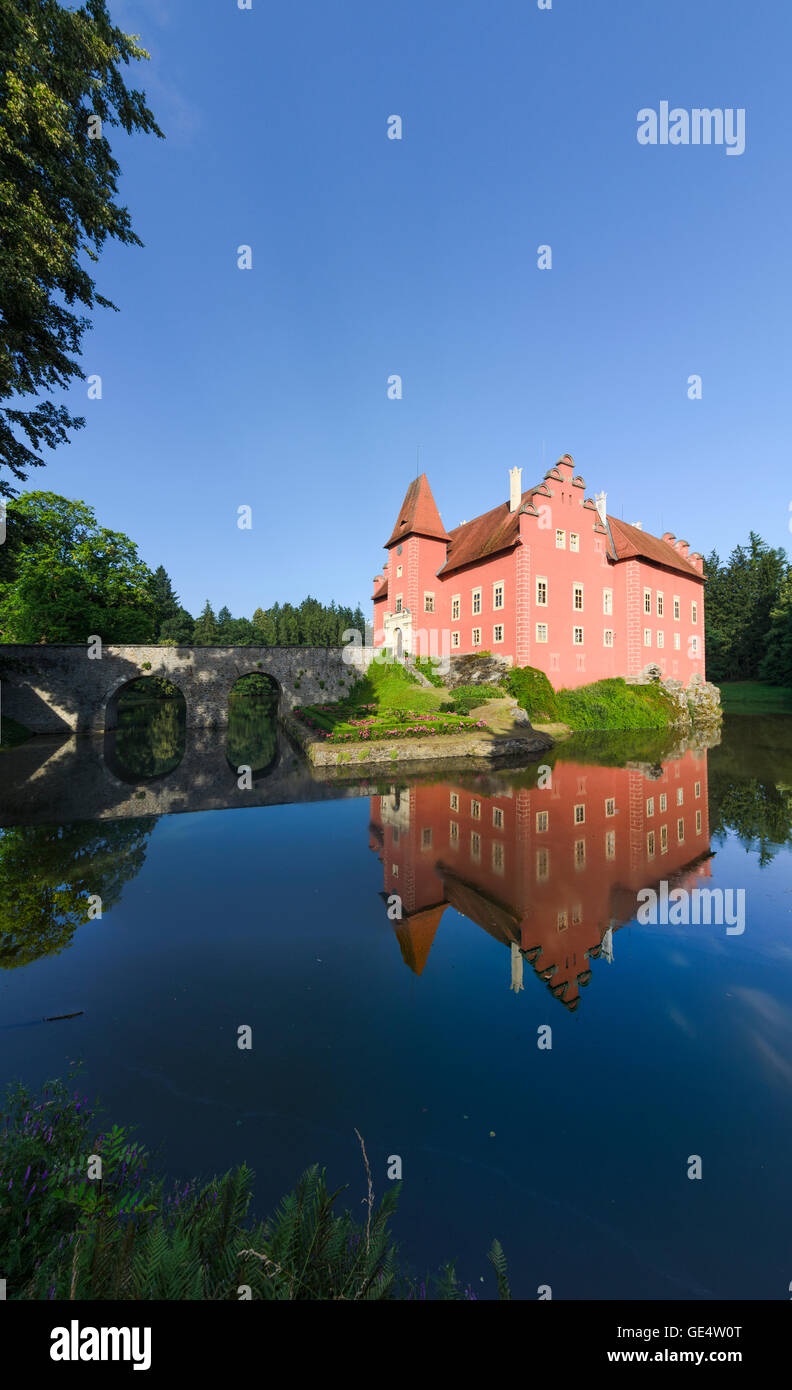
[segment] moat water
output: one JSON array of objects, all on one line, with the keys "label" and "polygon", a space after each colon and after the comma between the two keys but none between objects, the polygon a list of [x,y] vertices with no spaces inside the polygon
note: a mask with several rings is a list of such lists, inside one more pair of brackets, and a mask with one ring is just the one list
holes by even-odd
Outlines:
[{"label": "moat water", "polygon": [[[727,717],[720,744],[708,749],[633,736],[581,739],[556,748],[543,764],[474,776],[449,771],[386,782],[317,783],[275,731],[268,711],[250,706],[229,733],[191,738],[169,712],[126,719],[110,741],[41,739],[0,756],[0,1084],[19,1077],[33,1087],[83,1062],[81,1089],[100,1097],[111,1119],[131,1126],[173,1176],[209,1175],[244,1161],[255,1169],[257,1213],[269,1212],[306,1166],[319,1161],[355,1213],[366,1190],[355,1128],[365,1137],[377,1195],[388,1185],[388,1160],[400,1157],[404,1184],[394,1228],[405,1262],[419,1274],[450,1258],[481,1298],[494,1296],[487,1250],[496,1236],[507,1253],[514,1297],[533,1299],[548,1284],[555,1299],[788,1299],[792,1271],[789,1246],[792,1064],[792,718]],[[694,891],[731,890],[744,907],[740,923],[638,922],[641,891],[665,883],[692,904]],[[102,918],[86,917],[90,895],[102,897]],[[252,1050],[236,1046],[242,1025],[252,1028]],[[239,787],[238,766],[252,767],[252,785]]]}]

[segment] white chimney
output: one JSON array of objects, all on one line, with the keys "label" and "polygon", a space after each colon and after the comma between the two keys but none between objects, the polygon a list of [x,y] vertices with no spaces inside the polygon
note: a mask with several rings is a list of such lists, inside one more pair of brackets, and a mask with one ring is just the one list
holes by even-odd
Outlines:
[{"label": "white chimney", "polygon": [[522,468],[515,467],[510,470],[509,476],[510,482],[510,491],[509,510],[511,514],[517,511],[520,505],[522,494]]},{"label": "white chimney", "polygon": [[606,509],[607,499],[607,495],[605,491],[601,491],[595,495],[595,505],[601,522],[604,528],[606,525],[606,518],[607,514]]},{"label": "white chimney", "polygon": [[642,521],[636,521],[636,522],[632,524],[634,525],[635,529],[642,530],[643,526]]}]

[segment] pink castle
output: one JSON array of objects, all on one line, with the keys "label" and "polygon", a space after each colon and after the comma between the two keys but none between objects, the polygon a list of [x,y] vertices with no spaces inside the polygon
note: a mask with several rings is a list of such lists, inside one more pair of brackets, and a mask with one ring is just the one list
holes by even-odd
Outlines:
[{"label": "pink castle", "polygon": [[535,667],[545,672],[555,688],[580,686],[603,678],[638,676],[650,666],[688,686],[693,677],[705,678],[703,560],[669,531],[659,538],[607,514],[605,493],[586,499],[584,479],[575,475],[573,458],[566,453],[535,487],[523,492],[520,467],[511,469],[509,501],[449,532],[444,527],[425,474],[411,482],[386,547],[389,560],[374,581],[374,646],[387,646],[397,655],[463,655],[487,650],[515,665]]}]

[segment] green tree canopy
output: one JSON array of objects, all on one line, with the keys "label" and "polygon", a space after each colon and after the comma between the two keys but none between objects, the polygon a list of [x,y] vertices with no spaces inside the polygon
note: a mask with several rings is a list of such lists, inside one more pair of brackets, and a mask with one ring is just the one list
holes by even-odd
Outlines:
[{"label": "green tree canopy", "polygon": [[770,548],[756,533],[750,532],[748,544],[734,548],[727,563],[722,563],[716,551],[705,559],[705,572],[708,580],[705,593],[707,676],[716,681],[757,677],[763,659],[774,610],[778,607],[781,590],[790,568],[783,548]]},{"label": "green tree canopy", "polygon": [[30,467],[42,464],[40,449],[68,441],[68,432],[85,423],[52,400],[28,400],[62,390],[84,375],[76,359],[89,318],[74,308],[116,307],[97,291],[84,261],[95,262],[107,238],[139,246],[127,209],[116,202],[119,169],[105,132],[111,128],[162,135],[141,91],[126,88],[121,67],[148,58],[147,52],[112,23],[105,0],[86,0],[77,8],[52,0],[2,0],[0,7],[0,495],[14,496],[13,480],[24,480]]},{"label": "green tree canopy", "polygon": [[94,511],[87,504],[47,492],[30,492],[9,503],[8,551],[0,578],[0,641],[26,643],[53,642],[84,642],[94,634],[106,642],[148,642],[156,636],[156,614],[151,592],[152,574],[140,559],[135,544],[124,534],[98,526]]}]

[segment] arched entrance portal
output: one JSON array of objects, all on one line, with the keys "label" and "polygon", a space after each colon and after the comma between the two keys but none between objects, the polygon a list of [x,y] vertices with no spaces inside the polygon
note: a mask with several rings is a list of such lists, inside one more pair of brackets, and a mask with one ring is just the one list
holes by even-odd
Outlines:
[{"label": "arched entrance portal", "polygon": [[397,628],[394,632],[394,647],[396,659],[401,660],[403,656],[403,636],[401,628]]},{"label": "arched entrance portal", "polygon": [[228,727],[226,745],[226,755],[231,766],[238,774],[242,768],[249,768],[253,775],[266,771],[274,761],[277,751],[277,713],[280,694],[280,687],[273,677],[259,672],[250,672],[239,677],[229,691],[228,704]]},{"label": "arched entrance portal", "polygon": [[106,710],[105,757],[108,767],[122,781],[132,783],[168,775],[178,766],[184,756],[186,743],[186,702],[181,689],[163,677],[136,677],[126,682],[113,693]]}]

